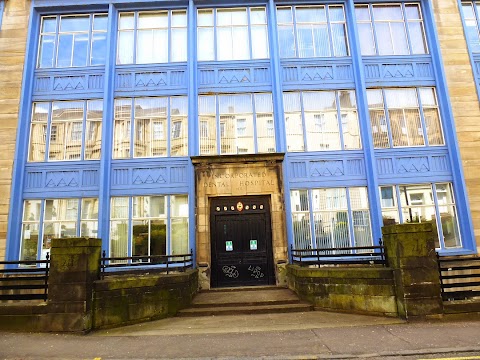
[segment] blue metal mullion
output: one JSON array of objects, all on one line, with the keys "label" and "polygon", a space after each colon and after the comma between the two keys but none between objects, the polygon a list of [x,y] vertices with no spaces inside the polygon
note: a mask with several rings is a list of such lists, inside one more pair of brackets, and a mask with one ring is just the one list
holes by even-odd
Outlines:
[{"label": "blue metal mullion", "polygon": [[40,213],[39,224],[39,233],[37,245],[37,255],[36,260],[41,260],[42,255],[44,227],[44,221],[45,215],[44,217],[45,205],[45,200],[41,199]]},{"label": "blue metal mullion", "polygon": [[139,12],[137,11],[133,11],[134,17],[133,37],[133,45],[134,49],[133,50],[133,64],[137,64],[137,46],[138,36],[137,29]]},{"label": "blue metal mullion", "polygon": [[215,94],[215,105],[216,119],[217,129],[216,127],[217,135],[217,155],[221,155],[221,132],[220,130],[221,126],[220,122],[219,103],[219,95],[217,94]]},{"label": "blue metal mullion", "polygon": [[308,149],[307,138],[307,132],[306,121],[305,117],[304,104],[303,97],[304,91],[299,91],[300,97],[300,103],[301,109],[300,107],[302,124],[303,132],[302,130],[303,137],[304,147],[303,151],[306,152],[310,149]]},{"label": "blue metal mullion", "polygon": [[[200,140],[198,111],[198,91],[196,78],[197,72],[196,25],[196,12],[195,5],[193,0],[189,0],[187,14],[187,70],[189,79],[188,84],[188,152],[189,156],[200,155]],[[196,207],[195,184],[194,168],[190,160],[187,171],[191,174],[188,186],[188,194],[189,216],[188,221],[189,249],[192,249],[193,253],[192,261],[195,268],[196,260],[196,246],[195,211]]]},{"label": "blue metal mullion", "polygon": [[110,254],[110,235],[109,231],[111,206],[110,195],[111,197],[111,169],[113,146],[114,124],[114,97],[115,79],[116,41],[118,33],[116,31],[118,19],[118,13],[113,4],[110,4],[108,15],[108,33],[111,35],[107,37],[107,49],[105,65],[105,76],[103,106],[102,127],[102,142],[99,177],[99,206],[98,210],[99,215],[97,236],[102,239],[102,246],[106,253]]},{"label": "blue metal mullion", "polygon": [[[53,102],[48,102],[48,113],[47,124],[46,133],[45,138],[46,136],[45,143],[46,141],[45,148],[45,152],[44,161],[48,163],[49,156],[49,152],[51,136],[52,118],[52,114]],[[30,127],[31,125],[31,118],[33,114],[30,114]]]},{"label": "blue metal mullion", "polygon": [[295,47],[295,58],[300,58],[299,52],[298,35],[297,31],[296,12],[296,6],[291,5],[292,12],[292,16],[293,24],[292,22],[293,28],[294,37]]},{"label": "blue metal mullion", "polygon": [[2,21],[4,13],[5,7],[5,0],[0,0],[0,31],[2,27]]},{"label": "blue metal mullion", "polygon": [[433,197],[435,209],[436,219],[435,219],[437,227],[437,232],[439,243],[440,249],[445,250],[445,245],[442,226],[441,219],[441,215],[439,210],[438,199],[436,189],[436,184],[432,183],[431,186]]},{"label": "blue metal mullion", "polygon": [[[437,97],[439,105],[439,111],[443,124],[445,142],[448,147],[449,158],[452,169],[452,176],[453,180],[452,184],[454,191],[454,198],[458,201],[456,204],[459,218],[463,219],[459,223],[460,231],[463,241],[463,248],[472,252],[476,252],[476,244],[467,191],[462,165],[462,160],[459,147],[452,108],[449,99],[448,87],[446,81],[446,77],[440,46],[431,46],[429,49],[431,50],[433,68],[436,80],[436,85]],[[422,2],[426,27],[426,32],[427,38],[432,40],[430,44],[439,44],[434,14],[431,0]],[[476,83],[477,89],[479,85]]]},{"label": "blue metal mullion", "polygon": [[350,40],[350,46],[352,58],[353,70],[356,87],[357,106],[362,144],[365,159],[366,177],[369,205],[371,213],[372,227],[372,233],[374,241],[381,238],[382,219],[379,192],[378,174],[375,154],[373,140],[370,129],[368,103],[366,89],[367,89],[361,52],[360,41],[355,20],[355,13],[354,0],[348,0],[346,3],[346,21],[352,25],[347,28],[348,37]]},{"label": "blue metal mullion", "polygon": [[381,88],[383,89],[380,89],[382,96],[384,115],[385,113],[385,119],[387,127],[387,134],[389,142],[389,148],[393,149],[394,148],[393,135],[392,128],[391,126],[387,102],[385,89]]},{"label": "blue metal mullion", "polygon": [[85,155],[86,137],[87,123],[88,105],[88,101],[83,101],[83,113],[82,128],[81,145],[81,149],[80,160],[85,160]]},{"label": "blue metal mullion", "polygon": [[308,189],[307,192],[308,197],[309,213],[310,226],[311,238],[311,245],[313,249],[317,248],[317,242],[315,228],[315,221],[313,211],[313,193],[312,189]]},{"label": "blue metal mullion", "polygon": [[328,4],[325,4],[325,8],[327,24],[327,29],[329,42],[330,54],[331,54],[330,57],[335,57],[335,53],[333,45],[333,41],[331,25],[329,13],[329,8]]},{"label": "blue metal mullion", "polygon": [[94,15],[92,12],[89,17],[90,23],[88,35],[88,39],[87,56],[87,60],[86,58],[87,63],[86,66],[90,66],[91,64],[91,52],[93,44],[93,33],[94,19]]},{"label": "blue metal mullion", "polygon": [[253,127],[254,147],[254,153],[258,153],[257,128],[257,123],[256,121],[257,115],[255,103],[255,94],[253,93],[251,93],[251,102],[253,111],[252,113]]},{"label": "blue metal mullion", "polygon": [[252,41],[251,22],[250,16],[251,14],[251,9],[250,7],[246,7],[247,15],[247,28],[249,44],[249,59],[252,60],[253,58],[253,46]]},{"label": "blue metal mullion", "polygon": [[218,56],[217,55],[217,45],[218,47],[217,40],[217,10],[216,8],[212,8],[213,24],[214,45],[214,57],[213,61],[217,61]]},{"label": "blue metal mullion", "polygon": [[[276,15],[276,9],[274,0],[269,0],[267,8],[268,25],[270,48],[269,50],[272,75],[272,98],[273,104],[274,126],[276,146],[277,152],[285,152],[287,148],[286,145],[286,135],[284,111],[281,70],[279,47],[277,33],[278,33]],[[289,222],[287,219],[287,232]]]},{"label": "blue metal mullion", "polygon": [[340,148],[341,150],[345,150],[344,137],[342,120],[341,107],[339,92],[340,91],[334,91],[335,95],[337,111],[337,121],[339,130],[340,144]]},{"label": "blue metal mullion", "polygon": [[[380,55],[379,52],[377,35],[376,30],[375,21],[374,17],[373,4],[368,4],[367,8],[368,8],[369,13],[370,17],[371,26],[374,39],[374,43],[375,51],[374,50],[375,55],[379,56]],[[356,17],[354,17],[355,25],[355,31],[357,31],[356,22]],[[359,52],[359,53],[361,57],[361,52]]]},{"label": "blue metal mullion", "polygon": [[401,203],[400,185],[394,185],[394,186],[396,197],[397,204],[396,205],[399,216],[399,220],[400,224],[402,224],[404,223],[403,214]]},{"label": "blue metal mullion", "polygon": [[[133,196],[129,196],[128,199],[128,216],[127,227],[128,231],[127,236],[127,257],[131,257],[133,253],[133,220],[134,222],[133,215]],[[131,263],[131,260],[128,262]]]},{"label": "blue metal mullion", "polygon": [[345,191],[346,191],[347,209],[348,218],[347,218],[349,229],[349,242],[351,247],[355,247],[354,227],[354,219],[350,196],[350,188],[346,186]]},{"label": "blue metal mullion", "polygon": [[171,120],[171,97],[167,95],[167,135],[167,157],[171,157],[170,156],[171,143],[173,135],[173,130]]},{"label": "blue metal mullion", "polygon": [[[60,37],[59,31],[61,19],[61,17],[62,16],[58,15],[56,17],[56,29],[55,38],[54,51],[53,68],[57,68],[58,53],[59,35]],[[70,61],[71,63],[71,58]]]},{"label": "blue metal mullion", "polygon": [[423,109],[423,105],[420,92],[420,88],[416,87],[418,88],[415,88],[416,92],[418,105],[419,105],[420,119],[422,127],[422,134],[423,132],[425,146],[429,147],[429,142],[427,130],[427,125],[425,121],[425,118]]},{"label": "blue metal mullion", "polygon": [[[130,97],[129,99],[131,103],[130,122],[130,136],[129,155],[129,159],[135,158],[135,134],[136,130],[135,115],[135,102],[136,98],[134,98]],[[168,121],[168,117],[167,119],[167,132],[166,136],[169,136]],[[168,141],[167,139],[167,143],[168,145]]]},{"label": "blue metal mullion", "polygon": [[405,30],[407,37],[408,46],[409,50],[409,54],[413,54],[413,52],[410,34],[410,30],[409,23],[408,19],[406,15],[405,3],[403,3],[401,4],[403,19]]},{"label": "blue metal mullion", "polygon": [[80,237],[81,235],[81,222],[82,202],[82,198],[80,197],[78,198],[77,199],[77,229],[76,233],[77,237]]},{"label": "blue metal mullion", "polygon": [[167,217],[166,221],[167,221],[166,241],[166,254],[169,255],[171,254],[171,195],[165,195],[167,207]]}]

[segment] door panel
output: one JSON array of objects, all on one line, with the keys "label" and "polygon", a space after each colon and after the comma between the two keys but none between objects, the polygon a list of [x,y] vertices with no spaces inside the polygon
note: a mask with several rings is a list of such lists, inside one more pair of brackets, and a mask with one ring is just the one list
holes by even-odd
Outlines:
[{"label": "door panel", "polygon": [[[262,206],[262,211],[247,211],[252,208],[248,206],[245,210],[221,212],[215,211],[211,218],[212,240],[212,286],[234,286],[274,284],[273,259],[271,247],[271,241],[270,218],[267,206]],[[212,210],[225,207],[213,205]],[[249,198],[242,198],[240,202],[248,202]],[[229,199],[228,204],[237,199]],[[226,208],[230,210],[231,206]],[[258,198],[250,200],[258,200]]]}]

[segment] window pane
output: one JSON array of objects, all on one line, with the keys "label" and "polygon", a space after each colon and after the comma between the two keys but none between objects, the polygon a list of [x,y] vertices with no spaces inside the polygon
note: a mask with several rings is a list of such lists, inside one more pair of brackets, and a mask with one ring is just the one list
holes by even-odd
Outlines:
[{"label": "window pane", "polygon": [[40,45],[38,65],[39,68],[48,68],[54,66],[54,60],[55,40],[55,36],[49,35],[42,35],[40,41]]},{"label": "window pane", "polygon": [[59,36],[59,41],[57,57],[57,67],[68,67],[72,66],[72,56],[73,52],[74,34],[64,34]]},{"label": "window pane", "polygon": [[50,132],[49,155],[49,160],[80,160],[81,156],[83,119],[84,117],[84,102],[56,102],[52,104],[52,118]]},{"label": "window pane", "polygon": [[397,55],[408,55],[409,53],[407,40],[405,32],[405,28],[404,23],[391,23],[391,31],[393,39],[394,54]]},{"label": "window pane", "polygon": [[354,91],[340,91],[339,94],[341,117],[341,121],[344,144],[344,149],[361,149],[361,141],[357,110],[356,109],[356,99]]},{"label": "window pane", "polygon": [[91,65],[104,65],[106,60],[107,44],[107,33],[98,33],[93,35],[91,54]]},{"label": "window pane", "polygon": [[423,26],[420,22],[409,22],[408,25],[410,36],[411,45],[413,54],[427,54],[427,46],[425,40],[425,36]]},{"label": "window pane", "polygon": [[171,156],[186,156],[188,153],[188,105],[187,97],[171,97],[171,111],[172,135],[170,153]]},{"label": "window pane", "polygon": [[348,54],[347,41],[345,25],[343,24],[333,24],[331,25],[332,31],[332,38],[333,42],[334,54],[336,56],[347,56]]},{"label": "window pane", "polygon": [[117,60],[117,64],[133,64],[134,46],[134,40],[133,31],[120,31],[119,34],[118,43]]},{"label": "window pane", "polygon": [[216,124],[216,117],[215,96],[199,96],[198,105],[199,109],[199,113],[200,145],[200,155],[213,155],[217,154],[217,140],[216,133],[217,135]]},{"label": "window pane", "polygon": [[46,143],[46,139],[47,125],[49,114],[49,103],[34,103],[33,106],[30,136],[29,157],[29,161],[45,161]]},{"label": "window pane", "polygon": [[393,225],[399,223],[399,217],[396,198],[396,194],[395,187],[391,186],[380,187],[380,197],[381,203],[383,224],[384,226]]},{"label": "window pane", "polygon": [[442,233],[445,247],[448,248],[457,247],[461,247],[461,243],[460,232],[458,226],[458,220],[456,212],[456,207],[453,198],[453,193],[451,184],[436,184],[436,190],[440,216],[441,220]]},{"label": "window pane", "polygon": [[252,44],[252,58],[257,59],[261,59],[270,57],[269,56],[268,35],[267,26],[254,26],[251,28]]},{"label": "window pane", "polygon": [[90,18],[87,14],[87,16],[67,16],[61,17],[60,22],[60,32],[89,32]]},{"label": "window pane", "polygon": [[363,23],[359,23],[357,26],[360,41],[361,53],[363,55],[375,55],[376,50],[375,47],[373,34],[373,30],[370,23],[367,24]]},{"label": "window pane", "polygon": [[128,254],[128,221],[124,220],[122,221],[111,221],[110,228],[110,257],[126,257]]},{"label": "window pane", "polygon": [[182,28],[180,29],[173,29],[171,34],[172,38],[171,45],[172,43],[171,54],[171,61],[174,62],[187,61],[187,28]]},{"label": "window pane", "polygon": [[86,160],[91,159],[100,159],[101,153],[102,129],[103,107],[103,100],[96,100],[87,102],[87,115],[85,141],[85,148],[84,157]]},{"label": "window pane", "polygon": [[311,232],[309,215],[308,196],[308,190],[293,190],[291,194],[293,228],[294,244],[295,249],[307,249],[312,247],[312,239]]},{"label": "window pane", "polygon": [[87,58],[88,44],[89,38],[88,40],[88,35],[84,34],[86,35],[75,35],[74,37],[73,52],[73,58],[72,65],[75,66],[83,66],[87,65]]},{"label": "window pane", "polygon": [[114,132],[114,139],[113,158],[130,158],[130,137],[131,115],[131,100],[115,99]]},{"label": "window pane", "polygon": [[[167,140],[165,136],[159,138],[158,133],[165,134],[167,123],[167,111],[168,107],[167,98],[137,98],[135,101],[135,121],[134,126],[135,132],[134,149],[134,157],[161,156],[167,156]],[[153,133],[156,129],[157,133]],[[157,134],[157,138],[153,137]]]},{"label": "window pane", "polygon": [[295,57],[296,53],[295,52],[295,41],[294,34],[293,25],[287,26],[289,25],[279,25],[278,28],[279,45],[280,51],[280,58],[288,58]]},{"label": "window pane", "polygon": [[215,60],[214,49],[214,32],[213,28],[198,28],[197,51],[197,56],[199,61]]},{"label": "window pane", "polygon": [[378,51],[379,55],[395,55],[393,41],[391,32],[392,30],[390,27],[389,23],[376,23],[375,28],[377,37],[377,41]]},{"label": "window pane", "polygon": [[[314,56],[314,46],[313,42],[314,40],[311,25],[297,25],[298,52],[298,56],[301,58],[312,57]],[[317,34],[321,39],[321,35]]]}]

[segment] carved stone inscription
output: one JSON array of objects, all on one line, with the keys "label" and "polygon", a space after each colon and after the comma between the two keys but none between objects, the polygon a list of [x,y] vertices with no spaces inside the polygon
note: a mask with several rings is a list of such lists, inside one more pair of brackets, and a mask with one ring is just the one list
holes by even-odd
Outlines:
[{"label": "carved stone inscription", "polygon": [[254,187],[271,186],[275,185],[274,179],[268,177],[267,172],[263,171],[250,170],[243,172],[230,172],[228,170],[222,173],[216,173],[210,174],[205,171],[202,174],[203,181],[202,182],[204,188],[227,188],[234,182],[239,187]]}]

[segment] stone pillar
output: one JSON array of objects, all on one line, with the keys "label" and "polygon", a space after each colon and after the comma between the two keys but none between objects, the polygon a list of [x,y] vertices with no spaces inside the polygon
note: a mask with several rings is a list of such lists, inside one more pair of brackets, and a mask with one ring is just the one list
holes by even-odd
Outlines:
[{"label": "stone pillar", "polygon": [[441,288],[434,242],[434,230],[431,223],[422,223],[418,224],[405,224],[382,227],[383,238],[388,262],[394,273],[396,298],[399,316],[408,320],[442,316],[443,312],[443,305],[441,297]]},{"label": "stone pillar", "polygon": [[53,239],[51,250],[51,265],[48,294],[49,318],[50,323],[47,327],[52,331],[86,332],[92,329],[92,300],[93,282],[99,278],[101,249],[101,239],[87,238],[67,238],[65,239]]}]

